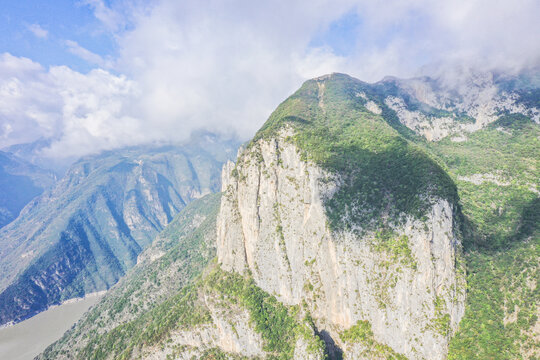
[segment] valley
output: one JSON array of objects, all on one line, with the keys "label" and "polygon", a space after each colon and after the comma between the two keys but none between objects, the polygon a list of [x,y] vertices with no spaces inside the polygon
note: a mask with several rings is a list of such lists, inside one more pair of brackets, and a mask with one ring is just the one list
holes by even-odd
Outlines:
[{"label": "valley", "polygon": [[540,0],[503,1],[431,1],[297,0],[293,1],[99,0],[58,1],[0,1],[0,360],[540,360],[540,20]]}]

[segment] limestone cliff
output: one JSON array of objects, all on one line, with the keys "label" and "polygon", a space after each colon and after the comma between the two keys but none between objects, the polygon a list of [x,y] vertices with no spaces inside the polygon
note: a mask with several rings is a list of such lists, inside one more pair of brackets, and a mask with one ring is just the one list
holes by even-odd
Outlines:
[{"label": "limestone cliff", "polygon": [[[464,285],[458,262],[460,246],[456,233],[455,205],[438,198],[423,221],[408,218],[404,224],[393,229],[392,239],[385,239],[373,232],[358,237],[353,231],[332,232],[329,228],[324,205],[339,185],[339,180],[328,181],[329,174],[314,164],[301,159],[299,149],[287,139],[291,134],[282,131],[281,136],[268,140],[261,140],[240,155],[237,165],[229,163],[225,166],[222,181],[224,194],[218,219],[218,233],[217,248],[219,262],[225,270],[241,272],[249,271],[259,286],[285,303],[291,305],[307,303],[321,330],[327,330],[336,342],[341,343],[338,334],[364,319],[370,322],[376,339],[412,359],[420,358],[439,359],[445,358],[449,338],[455,330],[464,312]],[[384,241],[396,241],[397,245],[385,246]],[[360,358],[350,353],[347,358]],[[405,252],[393,247],[403,247]]]}]

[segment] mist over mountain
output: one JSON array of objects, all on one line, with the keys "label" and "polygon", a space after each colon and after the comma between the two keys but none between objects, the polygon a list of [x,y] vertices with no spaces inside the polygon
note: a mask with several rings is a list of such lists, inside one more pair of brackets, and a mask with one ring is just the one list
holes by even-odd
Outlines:
[{"label": "mist over mountain", "polygon": [[[55,139],[44,155],[54,158],[77,157],[96,152],[157,141],[184,141],[192,131],[200,128],[227,133],[238,133],[243,140],[249,139],[280,102],[307,79],[331,72],[347,73],[367,82],[376,82],[388,75],[405,78],[427,75],[435,79],[442,77],[447,85],[458,85],[476,73],[501,72],[515,76],[538,67],[540,52],[537,37],[540,30],[536,16],[540,10],[537,1],[521,0],[517,3],[478,1],[390,1],[383,3],[360,0],[320,1],[308,11],[302,0],[289,3],[262,2],[256,6],[246,0],[235,0],[230,4],[212,3],[210,12],[195,1],[158,0],[152,2],[91,0],[73,8],[78,11],[70,21],[60,18],[70,7],[58,12],[56,4],[47,4],[49,20],[36,13],[36,24],[31,29],[45,29],[48,36],[40,37],[22,25],[6,22],[6,51],[0,57],[0,87],[2,91],[0,134],[0,147],[32,142],[40,138]],[[14,40],[21,33],[27,35],[27,47]],[[77,31],[76,20],[96,32]],[[51,51],[64,60],[51,62]]]},{"label": "mist over mountain", "polygon": [[[0,359],[32,353],[40,360],[470,360],[540,360],[540,28],[538,0],[493,1],[485,0],[349,0],[285,1],[107,0],[55,1],[0,1]],[[88,312],[68,315],[71,305]]]},{"label": "mist over mountain", "polygon": [[7,147],[3,149],[4,151],[12,154],[36,166],[53,171],[59,179],[64,175],[69,168],[78,158],[74,157],[60,158],[43,157],[43,151],[52,145],[53,139],[40,138],[35,141],[29,143],[15,144]]},{"label": "mist over mountain", "polygon": [[56,181],[56,177],[53,172],[45,170],[34,165],[11,153],[0,151],[0,228],[4,226],[16,218],[25,205],[35,197],[51,187]]}]

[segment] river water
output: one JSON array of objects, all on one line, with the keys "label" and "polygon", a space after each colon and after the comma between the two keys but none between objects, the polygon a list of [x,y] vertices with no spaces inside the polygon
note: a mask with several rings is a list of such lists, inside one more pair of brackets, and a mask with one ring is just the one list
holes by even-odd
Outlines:
[{"label": "river water", "polygon": [[60,338],[91,306],[98,302],[102,295],[92,294],[85,298],[63,304],[49,309],[33,317],[15,325],[0,329],[0,359],[11,360],[31,360],[45,349],[49,345]]}]

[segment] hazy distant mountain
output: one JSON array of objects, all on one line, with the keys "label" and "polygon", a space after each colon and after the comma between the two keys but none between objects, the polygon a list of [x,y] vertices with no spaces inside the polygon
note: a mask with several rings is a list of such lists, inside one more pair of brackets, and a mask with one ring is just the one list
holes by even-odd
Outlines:
[{"label": "hazy distant mountain", "polygon": [[220,175],[222,164],[236,154],[237,142],[230,140],[225,141],[211,134],[201,133],[185,145],[158,147],[140,146],[89,156],[77,161],[57,185],[30,203],[17,219],[0,231],[0,324],[21,320],[64,300],[110,287],[136,263],[137,256],[186,204],[206,194],[218,191],[220,187]]},{"label": "hazy distant mountain", "polygon": [[20,158],[30,163],[42,168],[53,171],[58,177],[62,177],[69,168],[71,164],[77,160],[77,157],[57,158],[45,157],[42,152],[47,148],[51,146],[53,139],[51,138],[40,138],[32,142],[12,145],[1,150],[11,153]]},{"label": "hazy distant mountain", "polygon": [[31,164],[24,160],[10,153],[0,151],[0,228],[4,226],[16,218],[24,206],[31,200],[53,185],[56,180],[55,174]]},{"label": "hazy distant mountain", "polygon": [[[215,256],[216,217],[219,209],[220,194],[211,194],[199,199],[195,200],[179,213],[174,219],[156,238],[150,247],[141,254],[137,265],[105,295],[104,299],[87,314],[77,327],[70,330],[58,343],[46,350],[44,357],[54,359],[70,356],[85,357],[84,347],[101,335],[126,323],[136,323],[141,326],[140,330],[144,330],[144,323],[142,319],[173,308],[181,301],[182,289],[192,280],[197,277]],[[86,334],[96,334],[90,337]],[[64,351],[69,348],[69,352]]]}]

